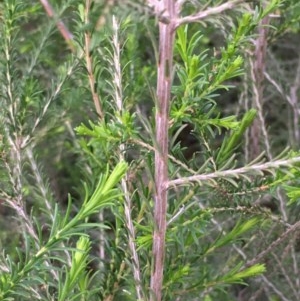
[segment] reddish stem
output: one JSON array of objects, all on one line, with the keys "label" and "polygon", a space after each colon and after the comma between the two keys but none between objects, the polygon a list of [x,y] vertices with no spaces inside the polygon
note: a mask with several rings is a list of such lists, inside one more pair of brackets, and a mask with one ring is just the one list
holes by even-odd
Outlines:
[{"label": "reddish stem", "polygon": [[169,20],[168,24],[159,22],[159,58],[158,67],[157,90],[156,125],[156,138],[157,146],[155,150],[155,196],[154,194],[155,204],[154,211],[155,227],[153,237],[153,271],[151,277],[151,288],[153,295],[150,300],[160,301],[162,297],[163,271],[164,267],[165,241],[166,230],[167,198],[168,168],[168,138],[169,110],[171,95],[173,52],[175,33],[175,21],[177,16],[176,11],[175,1],[171,0],[163,0],[164,13],[166,14]]},{"label": "reddish stem", "polygon": [[[68,45],[69,45],[72,51],[74,51],[74,48],[72,44],[73,38],[73,36],[68,29],[65,24],[61,20],[57,20],[56,24],[59,31]],[[55,18],[55,13],[52,7],[48,1],[46,0],[40,0],[40,1],[49,17],[51,18]]]}]

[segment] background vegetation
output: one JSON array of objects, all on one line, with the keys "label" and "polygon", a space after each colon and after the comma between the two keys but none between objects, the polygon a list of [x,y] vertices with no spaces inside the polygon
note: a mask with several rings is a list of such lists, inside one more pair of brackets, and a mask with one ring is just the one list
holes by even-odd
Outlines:
[{"label": "background vegetation", "polygon": [[169,0],[129,1],[28,1],[6,0],[1,2],[0,88],[0,227],[0,300],[220,300],[255,301],[300,300],[299,259],[300,246],[299,195],[299,146],[300,140],[298,99],[300,83],[299,31],[300,5],[297,0],[273,1],[173,1]]}]

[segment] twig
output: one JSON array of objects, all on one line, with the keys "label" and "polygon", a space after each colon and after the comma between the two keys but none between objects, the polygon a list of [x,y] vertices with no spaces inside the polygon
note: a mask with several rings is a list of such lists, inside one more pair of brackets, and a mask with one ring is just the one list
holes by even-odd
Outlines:
[{"label": "twig", "polygon": [[[86,66],[88,74],[89,82],[94,104],[95,106],[96,112],[101,119],[104,117],[103,110],[101,104],[100,98],[96,90],[96,83],[93,71],[93,67],[92,58],[90,55],[91,37],[90,31],[86,30],[84,34],[85,40],[85,52]],[[91,0],[86,0],[85,13],[85,25],[87,26],[89,23],[89,15],[91,3]]]},{"label": "twig", "polygon": [[300,162],[300,157],[297,157],[290,159],[273,161],[265,163],[252,165],[253,166],[245,166],[240,168],[222,171],[218,171],[211,173],[207,174],[195,175],[187,177],[183,177],[179,179],[172,180],[167,183],[167,189],[173,186],[190,184],[194,182],[208,181],[216,178],[229,177],[236,177],[241,174],[246,174],[252,172],[261,172],[265,170],[278,168],[282,166],[290,166],[296,163]]},{"label": "twig", "polygon": [[259,254],[253,259],[245,264],[245,267],[249,267],[261,261],[261,259],[267,255],[269,253],[273,251],[275,247],[281,243],[291,234],[300,228],[300,221],[299,221],[293,225],[287,230],[282,234],[281,234],[279,238],[273,242],[263,251]]},{"label": "twig", "polygon": [[45,116],[48,110],[50,105],[58,96],[61,92],[64,84],[69,77],[73,74],[74,70],[77,66],[81,57],[81,55],[78,60],[76,59],[73,64],[69,66],[64,76],[58,84],[52,93],[48,98],[44,104],[39,116],[36,119],[32,127],[30,134],[29,134],[24,137],[20,137],[21,149],[25,148],[28,144],[32,138],[34,133],[41,122]]},{"label": "twig", "polygon": [[107,0],[102,12],[96,24],[96,30],[98,31],[102,28],[106,21],[106,17],[109,15],[110,11],[114,6],[115,5],[114,0]]},{"label": "twig", "polygon": [[[68,44],[72,51],[74,51],[74,48],[72,44],[73,38],[73,36],[68,29],[64,23],[60,20],[59,19],[56,23],[58,29],[61,34],[65,40],[67,44]],[[40,1],[49,17],[54,18],[55,18],[55,13],[52,7],[48,1],[46,0],[40,0]]]},{"label": "twig", "polygon": [[201,11],[195,14],[189,16],[183,17],[177,19],[175,25],[176,28],[184,24],[188,23],[197,22],[212,15],[219,14],[226,10],[232,9],[237,5],[245,1],[243,0],[232,0],[234,1],[227,2],[223,4],[216,7],[210,8],[204,11]]},{"label": "twig", "polygon": [[[51,205],[51,200],[48,198],[53,196],[48,193],[47,186],[44,181],[43,179],[37,163],[34,158],[32,149],[31,145],[26,148],[26,153],[33,175],[34,176],[37,183],[37,186],[42,196],[45,203],[46,208],[49,214],[50,218],[53,223],[55,222],[55,217],[53,213],[53,209]],[[25,221],[28,229],[28,231],[34,240],[37,247],[41,247],[36,233],[35,232],[34,227],[29,218],[24,213],[21,215],[26,217]],[[58,273],[54,270],[56,269],[50,269],[51,273],[54,277],[54,279],[58,280]],[[66,250],[64,252],[67,258],[69,263],[71,263],[70,253]],[[46,260],[45,262],[48,267],[52,265]]]},{"label": "twig", "polygon": [[[196,175],[197,173],[196,171],[190,168],[185,164],[181,161],[177,159],[173,156],[169,154],[168,155],[169,160],[173,161],[173,162],[181,167],[190,173]],[[130,139],[133,143],[141,146],[151,151],[155,152],[155,148],[149,144],[146,143],[140,140],[136,139]]]},{"label": "twig", "polygon": [[[276,253],[272,252],[272,256],[273,256],[276,262],[276,264],[280,270],[281,272],[282,277],[285,279],[285,282],[290,288],[291,293],[294,295],[295,300],[299,299],[298,298],[298,293],[296,289],[293,284],[293,279],[290,277],[295,275],[289,275],[289,271],[287,271],[285,265],[284,267],[283,262],[280,257],[279,259]],[[291,244],[294,242],[290,241],[290,245]]]},{"label": "twig", "polygon": [[[265,71],[267,48],[267,41],[268,27],[270,20],[269,16],[266,16],[262,21],[261,19],[260,27],[258,31],[258,36],[255,42],[255,50],[254,54],[250,60],[250,69],[252,80],[254,106],[258,112],[258,119],[253,121],[254,122],[250,130],[252,142],[252,149],[250,149],[250,153],[252,157],[252,159],[258,156],[260,152],[259,145],[261,132],[264,143],[267,156],[269,160],[272,160],[273,158],[271,151],[270,141],[265,122],[263,114],[263,104],[265,85],[264,86],[265,75]],[[280,202],[280,209],[284,220],[287,221],[287,215],[285,207],[285,203],[283,198],[278,189],[277,191],[277,195]]]},{"label": "twig", "polygon": [[269,282],[268,278],[263,275],[261,277],[265,285],[264,284],[264,289],[266,289],[266,285],[267,286],[272,289],[274,293],[278,295],[280,298],[280,300],[285,301],[291,301],[291,299],[287,299],[283,293],[276,287],[278,285],[274,285],[270,280]]},{"label": "twig", "polygon": [[252,149],[250,150],[251,160],[257,157],[261,151],[259,146],[260,144],[261,132],[265,147],[267,156],[269,160],[272,160],[271,148],[269,142],[268,135],[264,119],[263,112],[264,83],[264,74],[266,61],[267,39],[268,30],[267,26],[269,23],[269,17],[267,16],[260,22],[260,27],[258,32],[259,36],[255,41],[255,50],[253,55],[250,61],[250,69],[252,80],[252,85],[254,94],[253,99],[253,107],[257,108],[258,114],[258,119],[254,120],[254,122],[250,130],[252,140]]},{"label": "twig", "polygon": [[[136,292],[138,300],[145,300],[143,295],[143,291],[141,286],[140,263],[135,241],[136,241],[136,235],[133,221],[131,215],[132,206],[131,202],[131,198],[129,192],[128,183],[130,182],[128,172],[127,172],[125,176],[121,181],[121,185],[124,195],[125,200],[124,205],[125,225],[127,229],[128,233],[128,243],[133,262],[132,266],[135,283]],[[113,57],[114,73],[114,77],[113,81],[115,90],[115,100],[118,113],[119,122],[123,122],[120,119],[122,115],[123,110],[122,89],[122,74],[120,65],[120,47],[118,34],[119,26],[115,17],[113,15]],[[121,144],[119,147],[120,155],[119,153],[120,160],[124,160],[125,145]]]}]

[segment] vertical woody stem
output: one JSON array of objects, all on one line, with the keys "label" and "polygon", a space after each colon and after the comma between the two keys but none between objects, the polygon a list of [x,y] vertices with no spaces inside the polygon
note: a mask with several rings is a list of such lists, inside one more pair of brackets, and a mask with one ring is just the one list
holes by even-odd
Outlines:
[{"label": "vertical woody stem", "polygon": [[162,5],[164,9],[164,14],[168,17],[168,23],[159,22],[159,57],[157,83],[157,99],[156,114],[155,118],[156,122],[156,138],[157,146],[155,152],[155,193],[154,197],[155,203],[154,211],[155,227],[153,237],[153,268],[151,278],[151,290],[152,292],[151,301],[161,301],[162,295],[163,274],[164,262],[165,246],[167,203],[168,165],[168,134],[169,112],[169,107],[171,96],[172,72],[174,39],[175,35],[175,26],[173,20],[175,20],[175,0],[162,0]]},{"label": "vertical woody stem", "polygon": [[253,91],[254,93],[254,107],[257,108],[258,112],[259,119],[255,119],[250,132],[252,144],[251,155],[250,159],[252,160],[258,156],[261,152],[260,141],[262,137],[265,142],[265,147],[267,156],[271,161],[272,157],[270,147],[268,143],[269,140],[267,136],[266,128],[263,115],[263,108],[262,108],[264,92],[264,74],[266,61],[267,45],[267,38],[268,30],[267,26],[270,21],[267,15],[260,23],[259,33],[258,37],[255,42],[255,49],[252,66]]}]

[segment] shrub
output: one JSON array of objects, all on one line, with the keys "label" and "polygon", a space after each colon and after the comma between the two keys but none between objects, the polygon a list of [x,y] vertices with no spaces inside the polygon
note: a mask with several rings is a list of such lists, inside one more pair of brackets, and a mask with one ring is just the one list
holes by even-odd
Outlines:
[{"label": "shrub", "polygon": [[[297,275],[295,234],[300,225],[292,213],[298,203],[299,153],[280,146],[272,147],[264,115],[265,77],[283,94],[279,84],[266,74],[268,37],[275,39],[288,28],[295,30],[295,18],[281,24],[272,18],[277,12],[287,16],[291,11],[276,0],[254,7],[253,3],[238,0],[216,4],[211,8],[202,3],[169,0],[141,2],[107,3],[68,1],[51,7],[47,0],[30,4],[21,1],[7,0],[1,3],[1,92],[1,212],[4,231],[1,235],[2,255],[0,261],[0,300],[7,300],[158,300],[229,300],[245,298],[252,300],[263,298],[289,300],[297,300],[297,279],[290,279],[290,270]],[[239,87],[241,103],[252,93],[253,103],[240,106],[232,99],[221,101]],[[289,285],[277,288],[279,271]],[[298,124],[298,110],[294,107],[294,132]],[[260,280],[268,289],[264,291],[252,278]],[[266,271],[276,276],[271,282]],[[287,248],[282,245],[292,235]],[[277,263],[273,267],[270,258]]]}]

